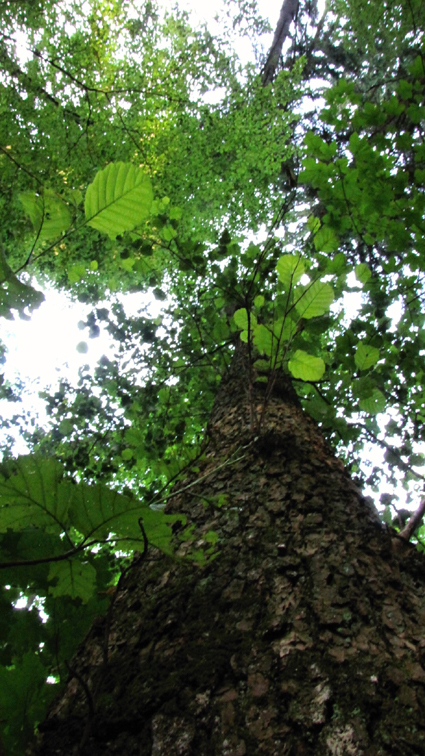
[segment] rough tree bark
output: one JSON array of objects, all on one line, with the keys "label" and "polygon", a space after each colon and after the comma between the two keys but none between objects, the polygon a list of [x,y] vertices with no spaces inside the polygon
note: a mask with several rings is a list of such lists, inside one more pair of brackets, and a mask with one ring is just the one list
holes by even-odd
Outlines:
[{"label": "rough tree bark", "polygon": [[[246,389],[247,358],[241,351],[217,397],[208,430],[209,444],[199,472],[178,485],[186,490],[170,499],[169,512],[185,512],[195,527],[195,542],[202,542],[210,529],[220,534],[219,556],[204,568],[149,552],[146,560],[136,558],[119,591],[110,620],[108,664],[102,662],[105,620],[100,620],[92,628],[71,664],[74,673],[41,727],[40,743],[33,753],[45,756],[78,754],[136,756],[416,756],[425,753],[425,560],[408,544],[401,553],[391,547],[395,534],[383,527],[372,505],[364,499],[312,420],[304,414],[289,384],[276,382],[260,433],[251,431],[251,408]],[[250,397],[261,406],[261,384]],[[224,493],[227,501],[220,509],[216,505]],[[181,556],[189,545],[181,542]]]}]

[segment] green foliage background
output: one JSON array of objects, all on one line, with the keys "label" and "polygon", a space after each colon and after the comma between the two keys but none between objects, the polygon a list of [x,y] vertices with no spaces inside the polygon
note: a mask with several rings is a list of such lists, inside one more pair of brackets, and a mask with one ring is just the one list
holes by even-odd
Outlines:
[{"label": "green foliage background", "polygon": [[[83,367],[77,387],[62,380],[54,393],[44,392],[50,427],[32,427],[22,412],[12,421],[28,444],[29,454],[15,460],[12,440],[5,445],[0,473],[0,723],[3,749],[21,755],[67,670],[66,665],[96,615],[107,612],[113,588],[134,553],[154,546],[172,554],[172,520],[162,512],[172,487],[202,456],[210,409],[239,337],[246,343],[254,361],[251,381],[264,382],[267,399],[280,372],[290,373],[300,399],[355,474],[366,441],[385,449],[386,468],[370,467],[367,482],[380,495],[386,521],[392,522],[395,504],[387,490],[401,479],[413,498],[422,486],[424,457],[423,324],[425,129],[424,9],[418,0],[389,8],[373,2],[332,0],[321,17],[314,2],[301,2],[294,30],[272,84],[262,87],[259,35],[267,27],[254,3],[236,2],[226,8],[220,38],[192,25],[187,13],[174,9],[166,14],[152,2],[93,0],[86,2],[2,2],[0,52],[0,317],[27,317],[43,300],[43,280],[79,301],[86,314],[81,326],[92,339],[106,331],[116,344],[116,360],[102,357],[94,371]],[[144,310],[129,318],[115,293],[136,292],[164,303],[161,317],[151,319]],[[190,546],[187,558],[202,563],[218,555],[215,534],[209,533],[203,548],[194,548],[187,528],[182,537]],[[238,35],[253,38],[257,62],[243,66],[234,49]],[[14,402],[20,389],[2,377],[1,398]],[[347,296],[361,291],[361,310],[351,317]],[[16,32],[25,38],[25,58],[17,51]],[[29,597],[26,611],[14,608],[21,597]],[[226,497],[208,504],[226,508]]]}]

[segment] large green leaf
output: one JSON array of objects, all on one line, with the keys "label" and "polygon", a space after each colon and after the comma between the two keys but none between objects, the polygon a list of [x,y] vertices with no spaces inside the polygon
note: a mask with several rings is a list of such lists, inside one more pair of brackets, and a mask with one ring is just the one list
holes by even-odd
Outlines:
[{"label": "large green leaf", "polygon": [[380,353],[378,349],[370,345],[367,345],[360,341],[357,347],[356,352],[354,358],[356,366],[361,370],[365,370],[371,367],[376,364],[379,359]]},{"label": "large green leaf", "polygon": [[55,585],[49,587],[49,593],[55,597],[57,596],[68,595],[72,598],[81,598],[84,604],[93,596],[96,580],[96,570],[91,564],[77,560],[64,560],[66,561],[55,562],[50,565],[49,574],[49,581],[57,581]]},{"label": "large green leaf", "polygon": [[356,278],[360,283],[364,284],[368,282],[372,275],[370,269],[366,263],[360,263],[355,266],[355,274]]},{"label": "large green leaf", "polygon": [[293,336],[296,330],[297,324],[288,317],[284,318],[280,318],[268,327],[262,324],[256,325],[253,330],[253,340],[255,345],[260,353],[269,356],[275,355],[278,348],[282,350],[284,344],[288,342]]},{"label": "large green leaf", "polygon": [[360,409],[374,415],[382,412],[385,410],[386,402],[385,397],[379,389],[375,388],[370,396],[364,399],[361,399],[359,403]]},{"label": "large green leaf", "polygon": [[59,196],[46,190],[41,196],[33,192],[24,192],[19,195],[19,199],[30,218],[34,228],[40,240],[53,239],[59,237],[62,233],[68,229],[71,224],[71,216],[67,206]]},{"label": "large green leaf", "polygon": [[55,692],[54,686],[46,686],[46,668],[43,664],[43,656],[28,650],[20,660],[14,660],[13,666],[7,668],[0,665],[0,702],[1,720],[0,724],[3,752],[13,756],[26,752],[27,738],[34,730],[34,724],[42,718],[45,713],[45,707],[50,694]]},{"label": "large green leaf", "polygon": [[106,539],[112,532],[114,541],[123,540],[133,548],[140,546],[141,534],[139,520],[141,516],[149,542],[164,550],[169,550],[171,535],[171,530],[168,523],[175,521],[175,517],[165,515],[162,510],[153,510],[139,501],[112,490],[104,485],[89,485],[81,483],[77,487],[67,481],[62,484],[67,487],[73,502],[72,511],[70,515],[73,526],[88,539]]},{"label": "large green leaf", "polygon": [[[72,525],[82,536],[81,545],[86,541],[103,540],[124,541],[130,548],[140,546],[142,535],[139,523],[141,517],[149,542],[164,550],[169,550],[171,537],[170,523],[175,521],[176,517],[163,514],[163,510],[153,510],[139,501],[112,490],[106,485],[89,485],[64,478],[62,465],[54,459],[28,455],[2,466],[0,473],[0,532],[21,531],[27,528],[37,528],[60,535]],[[70,544],[61,540],[59,552],[69,550]]]},{"label": "large green leaf", "polygon": [[245,307],[240,309],[236,310],[233,317],[235,323],[239,329],[243,329],[240,335],[241,340],[246,343],[248,342],[248,323],[250,328],[251,335],[257,326],[257,321],[256,316],[252,313],[249,314],[249,320],[248,317],[248,312]]},{"label": "large green leaf", "polygon": [[374,388],[376,388],[376,382],[368,375],[364,375],[366,376],[358,377],[351,381],[351,388],[354,398],[361,399],[369,397],[372,393]]},{"label": "large green leaf", "polygon": [[35,527],[42,528],[49,532],[63,532],[69,524],[69,511],[71,500],[67,491],[60,487],[63,474],[62,466],[56,460],[40,458],[34,455],[27,455],[1,466],[0,471],[0,533],[8,530],[21,531],[28,527]]},{"label": "large green leaf", "polygon": [[274,322],[273,327],[273,332],[276,338],[280,340],[281,343],[286,342],[292,339],[296,332],[299,320],[295,321],[288,317],[278,319]]},{"label": "large green leaf", "polygon": [[[243,330],[248,330],[248,313],[245,307],[240,309],[236,310],[233,317],[237,327]],[[253,329],[257,326],[257,320],[254,314],[250,313],[249,324],[250,322],[250,328]]]},{"label": "large green leaf", "polygon": [[296,310],[299,316],[308,319],[322,315],[327,312],[334,298],[334,293],[330,284],[321,281],[317,281],[312,284],[302,289],[298,288],[295,294],[297,298],[296,306]]},{"label": "large green leaf", "polygon": [[283,255],[278,261],[276,267],[279,279],[287,291],[291,286],[293,287],[298,283],[305,271],[305,264],[299,255]]},{"label": "large green leaf", "polygon": [[74,284],[79,282],[86,276],[87,272],[87,267],[84,263],[79,263],[68,268],[67,275],[68,275],[68,279],[71,284]]},{"label": "large green leaf", "polygon": [[322,226],[319,230],[314,237],[314,245],[316,250],[328,254],[337,251],[340,243],[338,238],[333,230],[326,226]]},{"label": "large green leaf", "polygon": [[291,359],[289,360],[288,365],[290,371],[294,377],[306,381],[316,381],[321,379],[325,371],[325,363],[321,358],[310,355],[302,350],[297,350]]},{"label": "large green leaf", "polygon": [[117,162],[109,164],[105,169],[97,173],[93,182],[88,186],[85,199],[85,213],[88,224],[105,233],[113,240],[117,235],[133,229],[143,221],[149,214],[153,198],[152,184],[148,175],[141,169],[130,163]]},{"label": "large green leaf", "polygon": [[[273,338],[271,332],[264,324],[260,324],[255,327],[253,338],[254,343],[258,350],[260,354],[264,354],[271,357],[272,351],[272,346]],[[276,345],[276,338],[274,342]]]}]

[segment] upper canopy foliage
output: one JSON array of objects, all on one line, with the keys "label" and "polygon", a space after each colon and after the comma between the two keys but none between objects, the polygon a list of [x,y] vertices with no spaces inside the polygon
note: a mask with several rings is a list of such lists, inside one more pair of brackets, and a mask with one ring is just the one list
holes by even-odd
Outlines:
[{"label": "upper canopy foliage", "polygon": [[[32,453],[15,461],[6,447],[0,477],[0,564],[7,589],[0,594],[0,695],[4,741],[11,754],[21,753],[48,699],[47,673],[60,678],[67,660],[95,614],[106,610],[105,592],[117,572],[116,550],[125,555],[148,542],[169,550],[171,533],[162,509],[171,485],[188,465],[197,465],[213,399],[239,335],[251,351],[254,367],[246,382],[263,381],[267,397],[280,370],[290,373],[303,404],[354,469],[366,440],[384,448],[387,467],[369,466],[368,481],[389,505],[388,485],[398,480],[422,482],[420,444],[424,439],[423,324],[425,129],[424,14],[420,0],[399,3],[362,2],[328,1],[325,13],[312,2],[301,2],[272,84],[262,86],[259,46],[256,64],[241,65],[233,41],[242,32],[253,38],[265,28],[253,2],[232,4],[221,38],[193,25],[185,11],[164,12],[154,4],[96,0],[1,3],[0,151],[1,248],[0,253],[0,316],[25,316],[44,299],[39,283],[43,275],[86,307],[81,325],[92,339],[106,330],[116,342],[116,361],[102,358],[94,372],[82,368],[77,388],[62,380],[55,394],[44,393],[51,421],[49,428],[30,428],[24,413],[14,417]],[[148,293],[164,303],[163,315],[152,320],[143,309],[132,319],[114,296],[115,291]],[[35,595],[50,619],[43,624],[36,609],[20,613],[12,607],[20,595]],[[213,532],[191,558],[202,561],[214,555],[215,541]],[[14,388],[6,380],[1,387],[3,398],[15,400]],[[353,316],[349,295],[361,292],[361,303]],[[261,428],[261,413],[252,422]],[[211,505],[226,506],[225,497]]]}]

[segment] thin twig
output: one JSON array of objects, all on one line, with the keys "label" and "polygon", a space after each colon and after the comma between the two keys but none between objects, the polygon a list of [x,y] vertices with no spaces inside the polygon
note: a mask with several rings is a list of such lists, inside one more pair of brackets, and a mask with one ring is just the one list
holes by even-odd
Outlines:
[{"label": "thin twig", "polygon": [[398,537],[403,539],[409,541],[412,536],[414,532],[421,523],[425,513],[425,496],[417,509],[410,518],[403,529],[398,533]]}]

